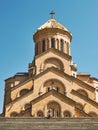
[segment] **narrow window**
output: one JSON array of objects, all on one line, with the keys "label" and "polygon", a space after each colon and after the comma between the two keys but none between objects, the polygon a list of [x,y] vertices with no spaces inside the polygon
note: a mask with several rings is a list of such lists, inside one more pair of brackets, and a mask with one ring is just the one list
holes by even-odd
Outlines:
[{"label": "narrow window", "polygon": [[43,40],[42,43],[42,52],[46,51],[45,50],[45,40]]},{"label": "narrow window", "polygon": [[55,39],[53,37],[51,40],[51,48],[55,48]]},{"label": "narrow window", "polygon": [[60,51],[63,51],[64,47],[63,49],[63,40],[61,38],[60,43]]},{"label": "narrow window", "polygon": [[56,86],[56,91],[59,92],[59,88],[57,87]]},{"label": "narrow window", "polygon": [[47,90],[48,93],[50,91],[50,87],[48,87]]}]

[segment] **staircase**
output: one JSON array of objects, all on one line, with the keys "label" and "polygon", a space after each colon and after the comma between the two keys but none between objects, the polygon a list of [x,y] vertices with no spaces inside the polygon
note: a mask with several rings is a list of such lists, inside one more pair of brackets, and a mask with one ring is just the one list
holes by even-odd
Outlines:
[{"label": "staircase", "polygon": [[10,118],[0,117],[0,130],[98,130],[98,118],[53,118],[49,119],[45,118],[20,118],[14,117],[16,118]]}]

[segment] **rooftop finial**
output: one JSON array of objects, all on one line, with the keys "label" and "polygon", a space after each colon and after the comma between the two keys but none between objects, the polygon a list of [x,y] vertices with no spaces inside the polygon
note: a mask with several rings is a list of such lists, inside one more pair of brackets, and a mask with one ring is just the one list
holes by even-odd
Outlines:
[{"label": "rooftop finial", "polygon": [[52,19],[53,19],[55,14],[55,12],[53,11],[50,12],[51,18]]}]

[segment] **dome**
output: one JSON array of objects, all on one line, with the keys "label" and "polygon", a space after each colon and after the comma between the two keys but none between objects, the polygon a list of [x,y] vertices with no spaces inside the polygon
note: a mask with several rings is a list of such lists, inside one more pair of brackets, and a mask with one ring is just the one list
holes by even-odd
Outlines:
[{"label": "dome", "polygon": [[45,29],[46,28],[57,28],[68,32],[68,34],[69,32],[71,36],[71,34],[68,30],[68,29],[58,22],[53,18],[52,18],[49,20],[40,27],[39,26],[38,31],[41,30]]}]

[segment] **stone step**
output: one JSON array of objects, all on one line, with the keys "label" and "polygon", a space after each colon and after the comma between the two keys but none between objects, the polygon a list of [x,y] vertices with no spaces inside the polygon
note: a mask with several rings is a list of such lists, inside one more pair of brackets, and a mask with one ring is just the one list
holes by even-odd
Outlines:
[{"label": "stone step", "polygon": [[40,118],[41,119],[37,118],[0,118],[0,130],[98,130],[98,118],[50,118],[52,119]]}]

